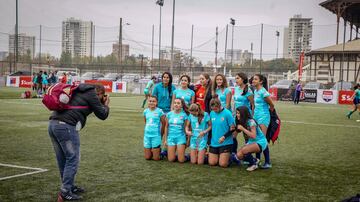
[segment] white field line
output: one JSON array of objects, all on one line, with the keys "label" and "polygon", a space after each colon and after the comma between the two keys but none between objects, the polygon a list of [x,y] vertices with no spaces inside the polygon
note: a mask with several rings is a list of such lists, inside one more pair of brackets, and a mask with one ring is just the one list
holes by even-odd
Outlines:
[{"label": "white field line", "polygon": [[300,121],[289,121],[283,120],[281,121],[285,123],[298,124],[310,125],[323,126],[338,127],[347,127],[356,128],[360,128],[360,126],[355,125],[351,125],[337,124],[333,124],[317,123],[302,122]]},{"label": "white field line", "polygon": [[44,172],[48,171],[47,169],[37,168],[32,167],[20,166],[9,164],[4,164],[0,163],[0,166],[15,168],[31,170],[35,170],[31,172],[28,172],[21,174],[14,175],[0,178],[0,181],[3,180],[19,177],[30,175],[31,175]]}]

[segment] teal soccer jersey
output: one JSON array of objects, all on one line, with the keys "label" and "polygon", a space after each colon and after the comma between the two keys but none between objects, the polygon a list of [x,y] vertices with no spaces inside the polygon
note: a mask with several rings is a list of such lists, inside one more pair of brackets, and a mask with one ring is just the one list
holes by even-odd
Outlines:
[{"label": "teal soccer jersey", "polygon": [[164,114],[162,110],[158,108],[157,108],[154,110],[153,111],[148,108],[149,109],[145,109],[143,114],[144,114],[146,121],[144,132],[144,136],[148,137],[152,137],[161,136],[160,132],[161,122],[161,118]]},{"label": "teal soccer jersey", "polygon": [[225,88],[223,92],[222,90],[218,88],[215,93],[217,94],[219,99],[221,103],[221,106],[225,108],[226,108],[226,96],[230,93],[232,92],[228,89],[230,88]]},{"label": "teal soccer jersey", "polygon": [[172,94],[175,90],[175,86],[173,85],[171,86],[172,88],[171,94],[169,96],[169,87],[164,87],[162,82],[158,84],[156,84],[152,93],[152,95],[157,97],[158,101],[158,107],[163,110],[164,113],[167,113],[171,110],[170,106],[171,104]]},{"label": "teal soccer jersey", "polygon": [[179,113],[178,114],[173,111],[171,111],[166,115],[168,122],[168,137],[174,137],[185,136],[184,129],[184,124],[188,117],[186,113],[182,111]]},{"label": "teal soccer jersey", "polygon": [[239,87],[235,87],[234,98],[235,109],[236,109],[241,106],[246,106],[251,114],[251,107],[250,102],[248,98],[249,96],[253,95],[253,94],[250,88],[248,88],[248,92],[244,95],[241,94],[243,94],[243,90]]},{"label": "teal soccer jersey", "polygon": [[222,112],[217,113],[213,111],[211,111],[210,116],[212,124],[212,131],[211,146],[214,147],[218,147],[233,144],[233,140],[232,136],[226,138],[224,142],[220,144],[218,141],[220,137],[224,135],[228,132],[229,132],[231,126],[234,125],[234,119],[231,112],[227,109],[223,108]]},{"label": "teal soccer jersey", "polygon": [[256,143],[258,144],[262,147],[262,151],[266,149],[267,145],[267,141],[265,136],[258,125],[256,123],[253,119],[250,119],[247,124],[250,127],[255,126],[256,128],[256,138],[249,138],[247,145],[248,144]]},{"label": "teal soccer jersey", "polygon": [[191,124],[192,134],[193,137],[198,137],[199,133],[202,131],[206,130],[208,127],[208,122],[210,119],[210,118],[207,112],[204,112],[204,116],[200,124],[199,125],[198,117],[192,116],[194,115],[189,115],[189,120]]},{"label": "teal soccer jersey", "polygon": [[195,95],[195,92],[192,90],[188,88],[189,89],[184,90],[180,88],[174,91],[175,98],[180,98],[184,100],[186,105],[189,105],[190,104],[192,99]]}]

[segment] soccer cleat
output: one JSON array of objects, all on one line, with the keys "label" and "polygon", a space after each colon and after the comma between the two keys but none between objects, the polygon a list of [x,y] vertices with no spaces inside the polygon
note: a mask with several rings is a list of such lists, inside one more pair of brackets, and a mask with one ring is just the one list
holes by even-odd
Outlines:
[{"label": "soccer cleat", "polygon": [[268,169],[272,168],[272,164],[270,163],[265,163],[261,166],[259,167],[262,169]]},{"label": "soccer cleat", "polygon": [[75,194],[69,191],[70,192],[60,192],[58,195],[58,202],[61,201],[59,202],[63,201],[67,201],[80,200],[82,199],[82,197]]},{"label": "soccer cleat", "polygon": [[71,192],[77,194],[80,193],[85,193],[85,189],[81,187],[75,186],[73,186],[71,191],[73,191]]},{"label": "soccer cleat", "polygon": [[160,153],[160,159],[166,159],[167,157],[167,150],[163,151]]},{"label": "soccer cleat", "polygon": [[230,161],[231,163],[235,163],[236,165],[240,165],[240,161],[237,157],[235,153],[232,153],[231,156]]},{"label": "soccer cleat", "polygon": [[350,112],[345,116],[349,119],[351,118],[351,113]]},{"label": "soccer cleat", "polygon": [[258,166],[256,163],[255,165],[249,166],[246,170],[250,172],[255,170],[259,167]]}]

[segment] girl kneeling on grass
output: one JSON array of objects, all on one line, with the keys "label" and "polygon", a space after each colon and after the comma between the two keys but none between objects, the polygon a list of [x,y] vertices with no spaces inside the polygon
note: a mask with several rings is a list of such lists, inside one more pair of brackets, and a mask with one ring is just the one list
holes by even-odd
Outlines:
[{"label": "girl kneeling on grass", "polygon": [[168,160],[172,162],[176,161],[176,152],[177,154],[177,160],[181,163],[185,162],[185,148],[187,140],[185,133],[185,127],[187,123],[188,119],[188,111],[185,103],[183,99],[176,98],[174,101],[174,110],[170,112],[166,115],[166,120],[163,140],[165,145],[167,145],[167,150]]},{"label": "girl kneeling on grass", "polygon": [[200,164],[204,164],[205,154],[207,146],[208,137],[208,133],[211,129],[211,124],[210,117],[208,113],[203,111],[200,106],[199,104],[191,104],[189,110],[190,113],[186,128],[186,134],[191,137],[190,140],[190,150],[191,148],[190,157],[191,163],[196,164],[196,163]]},{"label": "girl kneeling on grass", "polygon": [[220,100],[216,96],[210,101],[210,105],[212,110],[210,114],[211,121],[212,125],[212,134],[210,147],[209,152],[209,165],[214,166],[218,164],[222,167],[228,167],[231,149],[232,149],[233,141],[232,133],[235,128],[234,123],[234,119],[231,112],[227,109],[222,106]]},{"label": "girl kneeling on grass", "polygon": [[255,159],[252,155],[252,153],[259,153],[267,148],[267,140],[259,126],[257,124],[255,120],[251,116],[247,106],[243,106],[236,108],[236,132],[243,132],[249,138],[247,143],[237,152],[237,156],[239,159],[243,159],[249,162],[249,166],[246,171],[255,171],[258,167],[259,160]]},{"label": "girl kneeling on grass", "polygon": [[153,96],[150,96],[148,100],[148,108],[144,110],[144,119],[145,123],[144,136],[144,155],[146,160],[160,160],[160,156],[161,136],[161,127],[163,127],[165,123],[165,117],[163,111],[159,108],[157,108],[157,97]]}]

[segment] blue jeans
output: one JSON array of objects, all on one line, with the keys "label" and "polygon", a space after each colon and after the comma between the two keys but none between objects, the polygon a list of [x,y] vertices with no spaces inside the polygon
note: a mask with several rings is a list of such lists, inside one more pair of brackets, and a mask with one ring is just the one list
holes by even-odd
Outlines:
[{"label": "blue jeans", "polygon": [[71,189],[74,185],[74,179],[77,172],[78,168],[80,153],[80,140],[78,131],[75,130],[75,126],[73,126],[63,122],[55,120],[50,120],[48,130],[55,152],[60,173],[62,184],[61,191],[66,192],[71,191]]}]

